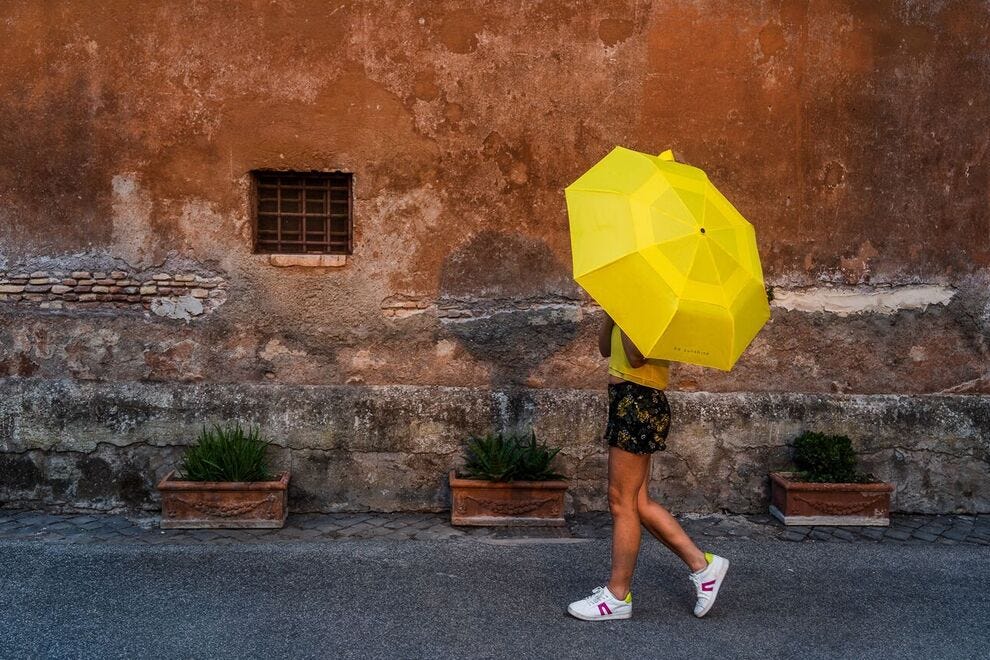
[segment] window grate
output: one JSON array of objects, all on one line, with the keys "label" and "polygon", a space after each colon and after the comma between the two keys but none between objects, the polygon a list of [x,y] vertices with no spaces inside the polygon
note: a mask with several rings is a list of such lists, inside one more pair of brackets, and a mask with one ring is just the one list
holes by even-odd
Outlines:
[{"label": "window grate", "polygon": [[326,254],[348,254],[352,252],[353,231],[352,208],[352,175],[347,173],[304,172],[255,172],[256,207],[255,222],[255,253]]}]

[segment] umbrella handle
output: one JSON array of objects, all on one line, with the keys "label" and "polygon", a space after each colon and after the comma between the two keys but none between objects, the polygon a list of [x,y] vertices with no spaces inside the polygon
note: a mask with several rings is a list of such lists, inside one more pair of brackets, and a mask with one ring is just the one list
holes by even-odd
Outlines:
[{"label": "umbrella handle", "polygon": [[676,160],[673,152],[671,149],[667,149],[657,156],[660,160],[672,162],[676,162]]}]

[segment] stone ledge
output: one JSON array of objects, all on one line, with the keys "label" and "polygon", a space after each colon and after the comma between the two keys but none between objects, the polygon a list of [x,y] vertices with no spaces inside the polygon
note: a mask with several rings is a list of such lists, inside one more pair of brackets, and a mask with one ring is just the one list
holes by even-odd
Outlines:
[{"label": "stone ledge", "polygon": [[335,254],[331,255],[321,254],[268,254],[268,261],[269,265],[280,267],[291,267],[295,266],[306,267],[342,267],[346,265],[347,259],[347,255]]},{"label": "stone ledge", "polygon": [[[446,472],[459,461],[464,438],[489,429],[531,424],[540,438],[562,449],[558,469],[572,479],[567,501],[569,512],[606,509],[605,482],[606,451],[600,439],[606,400],[601,390],[529,389],[510,391],[434,386],[331,386],[217,383],[182,384],[143,382],[99,383],[67,380],[9,379],[0,384],[0,501],[97,508],[131,505],[154,507],[156,480],[176,463],[183,447],[195,437],[201,424],[235,418],[257,422],[276,445],[277,464],[294,470],[289,494],[294,504],[311,511],[384,510],[442,510],[447,504]],[[790,441],[806,428],[849,435],[861,452],[862,468],[895,485],[893,511],[917,513],[990,513],[990,457],[986,445],[990,416],[990,395],[831,395],[770,392],[703,393],[670,391],[669,395],[674,421],[667,450],[653,460],[654,493],[674,511],[760,513],[767,511],[767,473],[788,465]]]}]

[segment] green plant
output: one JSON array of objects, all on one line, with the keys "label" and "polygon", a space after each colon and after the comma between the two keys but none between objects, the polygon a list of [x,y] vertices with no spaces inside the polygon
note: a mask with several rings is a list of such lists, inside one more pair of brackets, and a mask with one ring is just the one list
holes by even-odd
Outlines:
[{"label": "green plant", "polygon": [[821,483],[859,483],[871,481],[871,477],[858,472],[856,468],[856,456],[850,439],[842,435],[830,435],[809,431],[805,431],[794,441],[794,462],[799,472],[797,476],[803,481]]},{"label": "green plant", "polygon": [[534,431],[528,435],[506,434],[501,433],[469,438],[467,443],[464,473],[469,478],[491,481],[535,481],[554,480],[564,478],[551,470],[550,464],[559,452],[561,448],[551,449],[542,443],[538,443]]},{"label": "green plant", "polygon": [[246,431],[237,422],[221,426],[215,423],[212,429],[208,429],[204,426],[198,437],[196,444],[187,448],[183,456],[180,470],[183,479],[194,481],[265,481],[271,479],[265,454],[269,443],[260,437],[260,431],[256,426]]}]

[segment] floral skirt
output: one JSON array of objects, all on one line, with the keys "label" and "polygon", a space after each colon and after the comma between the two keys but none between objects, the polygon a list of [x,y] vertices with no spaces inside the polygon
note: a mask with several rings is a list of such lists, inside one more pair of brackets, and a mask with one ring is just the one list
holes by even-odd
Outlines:
[{"label": "floral skirt", "polygon": [[635,454],[647,454],[666,449],[666,441],[670,425],[670,409],[668,401],[663,390],[649,387],[628,381],[608,384],[608,421],[604,436],[609,446],[613,446]]}]

